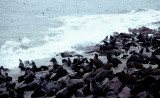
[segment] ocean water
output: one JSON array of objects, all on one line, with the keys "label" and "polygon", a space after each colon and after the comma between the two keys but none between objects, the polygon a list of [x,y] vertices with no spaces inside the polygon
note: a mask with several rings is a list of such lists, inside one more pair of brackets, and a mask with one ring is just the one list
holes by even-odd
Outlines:
[{"label": "ocean water", "polygon": [[18,65],[18,59],[27,60],[42,60],[48,58],[55,57],[56,54],[65,51],[75,51],[80,53],[84,51],[74,49],[76,47],[93,45],[98,43],[102,40],[108,35],[110,35],[114,32],[124,32],[128,33],[128,28],[136,28],[144,26],[154,29],[157,29],[160,25],[160,24],[154,24],[160,22],[160,1],[158,0],[47,0],[43,1],[37,0],[1,0],[0,5],[0,66],[2,65],[9,68],[16,68]]}]

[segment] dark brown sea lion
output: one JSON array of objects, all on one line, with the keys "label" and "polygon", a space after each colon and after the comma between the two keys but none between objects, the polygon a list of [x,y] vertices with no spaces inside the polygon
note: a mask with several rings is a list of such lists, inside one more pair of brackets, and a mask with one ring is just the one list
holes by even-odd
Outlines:
[{"label": "dark brown sea lion", "polygon": [[153,52],[157,55],[159,55],[160,53],[160,48],[157,49]]},{"label": "dark brown sea lion", "polygon": [[125,59],[127,56],[128,58],[128,55],[124,55],[120,58]]},{"label": "dark brown sea lion", "polygon": [[87,96],[91,94],[90,87],[90,83],[86,84],[85,84],[82,89],[84,95]]},{"label": "dark brown sea lion", "polygon": [[155,82],[156,82],[156,78],[154,76],[150,75],[147,76],[141,79],[136,81],[136,82],[141,84],[144,88],[148,89],[151,84]]},{"label": "dark brown sea lion", "polygon": [[9,98],[9,94],[2,93],[1,95],[0,93],[0,98]]},{"label": "dark brown sea lion", "polygon": [[146,52],[150,52],[149,48],[147,46],[146,48]]},{"label": "dark brown sea lion", "polygon": [[130,62],[131,62],[144,63],[145,61],[143,57],[143,56],[136,55],[132,54],[129,58],[126,63],[126,65]]},{"label": "dark brown sea lion", "polygon": [[111,63],[106,63],[108,64],[103,64],[105,65],[101,67],[96,70],[95,73],[101,72],[105,70],[110,70],[113,66],[113,64]]},{"label": "dark brown sea lion", "polygon": [[65,87],[65,88],[62,89],[57,92],[55,98],[68,98],[72,96],[74,92],[73,90],[72,92],[72,90]]},{"label": "dark brown sea lion", "polygon": [[117,72],[117,75],[120,80],[123,84],[134,84],[136,80],[136,78],[135,78],[131,75],[129,75],[123,72],[119,72],[118,74]]},{"label": "dark brown sea lion", "polygon": [[111,56],[108,52],[107,57],[108,63],[112,63],[113,65],[113,67],[117,67],[119,66],[117,65],[122,63],[119,59],[111,57]]},{"label": "dark brown sea lion", "polygon": [[67,84],[66,84],[68,88],[72,88],[77,89],[81,88],[83,85],[83,81],[84,83],[83,79],[73,79],[69,80]]},{"label": "dark brown sea lion", "polygon": [[138,52],[141,54],[143,53],[144,48],[140,48],[142,49]]},{"label": "dark brown sea lion", "polygon": [[95,54],[94,59],[91,59],[91,62],[93,62],[93,67],[97,69],[98,68],[102,67],[104,65],[102,61],[98,58],[98,54]]},{"label": "dark brown sea lion", "polygon": [[143,69],[144,68],[142,64],[137,62],[130,62],[126,65],[128,69],[129,68],[134,68],[132,67],[139,69]]},{"label": "dark brown sea lion", "polygon": [[82,78],[84,81],[94,73],[91,72],[87,72],[89,73],[85,73]]},{"label": "dark brown sea lion", "polygon": [[51,78],[52,81],[56,81],[63,76],[67,75],[68,73],[61,65],[56,72],[56,74],[52,77]]},{"label": "dark brown sea lion", "polygon": [[104,71],[97,73],[94,78],[96,81],[101,82],[107,77],[110,79],[114,78],[113,77],[113,71],[108,70],[104,70]]}]

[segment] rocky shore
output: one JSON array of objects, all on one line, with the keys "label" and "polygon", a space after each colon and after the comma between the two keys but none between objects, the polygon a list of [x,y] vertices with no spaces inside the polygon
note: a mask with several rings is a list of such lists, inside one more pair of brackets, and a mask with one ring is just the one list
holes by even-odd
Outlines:
[{"label": "rocky shore", "polygon": [[[150,29],[146,27],[142,27],[137,29],[129,29],[129,33],[122,33],[114,32],[112,36],[107,36],[103,41],[102,39],[102,44],[98,44],[94,46],[88,47],[78,47],[86,52],[83,54],[77,54],[74,52],[64,52],[57,55],[57,56],[61,56],[61,62],[57,62],[57,58],[53,58],[49,60],[53,65],[49,65],[37,66],[35,61],[27,62],[24,63],[21,59],[20,61],[19,68],[21,69],[21,73],[15,75],[7,74],[11,72],[6,68],[0,67],[0,98],[43,98],[48,97],[65,98],[72,97],[72,98],[79,97],[99,98],[97,97],[115,98],[160,98],[160,35],[160,29],[156,30]],[[27,68],[25,64],[29,64]]]}]

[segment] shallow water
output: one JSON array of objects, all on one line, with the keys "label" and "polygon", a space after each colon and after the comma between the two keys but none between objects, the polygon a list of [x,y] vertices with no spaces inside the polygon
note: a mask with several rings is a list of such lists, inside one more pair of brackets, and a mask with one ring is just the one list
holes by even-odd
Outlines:
[{"label": "shallow water", "polygon": [[[160,21],[160,11],[158,11],[160,2],[159,0],[111,0],[113,1],[105,0],[47,0],[43,1],[35,0],[1,0],[0,5],[0,47],[0,60],[1,60],[0,64],[10,68],[18,67],[18,59],[20,58],[23,60],[34,60],[38,59],[41,60],[47,58],[54,57],[57,53],[69,50],[70,51],[76,51],[73,47],[91,45],[98,43],[108,35],[109,35],[116,31],[119,32],[128,32],[128,28],[135,28],[145,26],[155,29],[159,27],[159,24],[153,24]],[[81,52],[80,50],[76,52]]]}]

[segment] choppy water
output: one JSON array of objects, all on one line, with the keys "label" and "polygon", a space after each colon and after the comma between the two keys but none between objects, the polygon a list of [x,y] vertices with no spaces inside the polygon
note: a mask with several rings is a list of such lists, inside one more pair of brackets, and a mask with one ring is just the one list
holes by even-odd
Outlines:
[{"label": "choppy water", "polygon": [[112,34],[112,32],[128,32],[128,28],[133,28],[145,26],[155,29],[159,27],[159,24],[155,25],[154,22],[160,22],[160,1],[158,0],[47,0],[43,1],[37,0],[1,0],[0,5],[0,64],[10,68],[18,67],[18,59],[20,58],[23,60],[29,60],[42,59],[55,56],[56,53],[62,52],[68,50],[70,51],[75,50],[74,47],[80,45],[90,45],[98,43],[108,35]]}]

